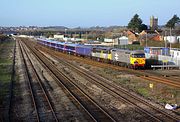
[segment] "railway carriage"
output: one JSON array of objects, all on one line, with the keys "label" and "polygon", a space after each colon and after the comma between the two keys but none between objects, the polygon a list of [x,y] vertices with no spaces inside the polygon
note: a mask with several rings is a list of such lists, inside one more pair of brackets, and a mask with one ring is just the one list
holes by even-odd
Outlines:
[{"label": "railway carriage", "polygon": [[46,46],[51,47],[53,47],[51,45],[52,41],[51,40],[47,40],[46,45]]},{"label": "railway carriage", "polygon": [[69,54],[76,54],[76,46],[77,48],[78,44],[69,43],[65,43],[64,46],[64,51],[68,53]]},{"label": "railway carriage", "polygon": [[58,48],[57,47],[57,41],[50,41],[50,47],[54,49]]},{"label": "railway carriage", "polygon": [[43,45],[48,46],[48,44],[49,40],[38,38],[38,43]]},{"label": "railway carriage", "polygon": [[39,44],[45,45],[45,40],[38,38],[37,41]]},{"label": "railway carriage", "polygon": [[59,51],[63,51],[64,49],[64,47],[65,43],[63,42],[57,42],[57,47],[56,47]]}]

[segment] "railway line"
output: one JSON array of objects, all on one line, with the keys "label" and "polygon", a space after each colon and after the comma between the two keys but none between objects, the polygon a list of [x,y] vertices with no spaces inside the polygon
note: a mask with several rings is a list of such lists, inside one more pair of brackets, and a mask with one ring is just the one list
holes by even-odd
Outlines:
[{"label": "railway line", "polygon": [[[34,114],[34,119],[39,122],[40,121],[50,120],[54,121],[58,121],[56,114],[49,96],[47,93],[46,88],[45,89],[40,78],[28,54],[27,55],[27,51],[24,47],[22,43],[18,42],[20,47],[22,57],[25,65],[25,69],[26,69],[25,73],[27,77],[27,79],[26,79],[28,83],[29,89],[32,99],[32,103],[34,107],[35,115]],[[31,68],[31,72],[30,70]]]},{"label": "railway line", "polygon": [[141,75],[141,78],[145,79],[159,82],[167,84],[171,86],[178,87],[180,88],[180,82],[176,81],[175,81],[174,77],[173,80],[165,79],[162,77],[153,76],[143,77]]},{"label": "railway line", "polygon": [[160,108],[155,107],[146,101],[143,100],[129,93],[130,92],[122,88],[117,86],[118,85],[113,84],[106,80],[92,73],[87,71],[88,70],[80,69],[80,68],[75,66],[70,63],[68,63],[59,58],[58,56],[51,53],[49,54],[54,57],[62,63],[62,62],[67,66],[68,66],[76,72],[82,76],[85,77],[93,83],[96,84],[106,91],[110,93],[111,93],[111,95],[120,98],[118,99],[122,99],[126,102],[133,105],[140,111],[146,114],[151,117],[156,121],[176,121],[180,120],[180,118],[177,118],[173,116],[168,114],[168,113],[163,110],[159,109]]},{"label": "railway line", "polygon": [[[164,75],[162,74],[157,74],[144,70],[134,70],[123,67],[118,66],[114,65],[101,62],[100,62],[89,60],[88,59],[75,56],[73,56],[72,54],[71,59],[69,57],[67,54],[58,53],[58,52],[51,50],[51,51],[57,55],[65,57],[66,59],[72,60],[72,59],[78,61],[82,62],[86,62],[88,64],[99,67],[106,67],[118,70],[123,72],[127,72],[125,73],[136,75],[136,76],[146,80],[157,82],[158,82],[169,85],[173,87],[177,87],[180,88],[180,83],[178,78],[180,77],[173,78],[175,77],[164,77]],[[48,52],[48,49],[38,45],[38,47],[42,49],[44,51]]]},{"label": "railway line", "polygon": [[[41,57],[41,59],[39,58],[38,60],[48,69],[51,74],[53,74],[56,78],[58,82],[61,80],[61,83],[59,84],[63,84],[66,87],[70,94],[74,95],[73,96],[83,109],[85,110],[93,121],[104,120],[106,120],[108,117],[110,121],[115,121],[115,119],[104,110],[99,106],[100,111],[104,111],[104,115],[102,117],[101,115],[99,116],[97,113],[93,114],[92,113],[98,110],[96,110],[98,105],[86,94],[83,96],[86,96],[86,98],[83,98],[80,93],[79,95],[77,92],[77,88],[78,89],[82,91],[80,92],[83,92],[78,86],[72,82],[71,81],[66,75],[62,76],[64,74],[57,69],[55,69],[55,67],[54,62],[48,58],[44,55],[39,52],[39,48],[37,49],[33,49],[35,48],[27,47],[30,48],[36,56],[37,57]],[[137,98],[136,96],[130,95],[129,94],[127,90],[122,89],[115,85],[113,85],[104,79],[100,78],[97,76],[91,73],[87,73],[87,71],[82,69],[80,70],[79,71],[79,67],[76,67],[71,64],[68,64],[64,62],[65,64],[73,69],[81,75],[89,80],[95,84],[96,84],[106,91],[113,95],[114,96],[124,100],[125,101],[130,104],[134,105],[134,103],[139,103],[143,100]],[[163,121],[167,120],[172,121],[179,121],[180,119],[168,114],[162,110],[158,110],[160,109],[155,107],[153,108],[147,101],[143,101],[143,104],[145,105],[135,105],[139,111],[141,111],[146,114],[154,120],[157,121]],[[96,104],[95,107],[89,106],[87,106],[88,102],[81,100],[78,98],[89,99],[92,103]],[[149,106],[148,109],[149,110],[145,110],[140,106]],[[74,89],[76,89],[76,90],[69,90],[70,87]],[[57,58],[58,58],[57,55],[53,55]],[[129,100],[126,99],[127,95]],[[90,111],[91,108],[91,110],[93,109],[95,111]],[[51,53],[55,53],[53,52],[50,53],[50,55],[52,55]],[[74,85],[73,87],[72,87],[72,83]],[[160,80],[160,78],[156,79],[159,80]],[[66,81],[69,80],[69,83]],[[25,43],[27,42],[22,42]],[[103,82],[98,82],[101,81]],[[78,94],[73,94],[76,93]]]},{"label": "railway line", "polygon": [[152,79],[155,75],[155,78],[161,78],[161,80],[164,79],[168,81],[166,82],[172,82],[173,81],[172,85],[173,83],[175,87],[179,87],[180,85],[180,79],[179,81],[180,75],[177,75],[177,72],[176,75],[168,75],[163,73],[157,72],[159,73],[155,72],[154,72],[150,70],[142,70],[139,72],[145,72],[147,76],[152,76]]},{"label": "railway line", "polygon": [[46,66],[46,67],[52,76],[53,75],[55,79],[56,77],[56,81],[58,81],[58,85],[59,84],[65,88],[74,100],[74,101],[78,102],[75,104],[78,104],[91,119],[91,121],[115,121],[111,115],[110,115],[101,107],[86,94],[76,85],[65,75],[57,69],[55,65],[44,56],[37,50],[33,48],[31,47],[33,46],[28,46],[25,41],[23,43],[27,46],[44,66]]}]

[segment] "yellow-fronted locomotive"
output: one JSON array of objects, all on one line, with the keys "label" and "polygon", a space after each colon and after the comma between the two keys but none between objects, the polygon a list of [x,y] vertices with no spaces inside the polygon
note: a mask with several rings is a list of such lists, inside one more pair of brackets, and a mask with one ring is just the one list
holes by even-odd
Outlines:
[{"label": "yellow-fronted locomotive", "polygon": [[116,49],[112,49],[111,52],[112,57],[112,61],[118,63],[120,65],[121,65],[133,68],[144,68],[146,62],[145,61],[145,56],[144,51],[132,51],[128,50]]}]

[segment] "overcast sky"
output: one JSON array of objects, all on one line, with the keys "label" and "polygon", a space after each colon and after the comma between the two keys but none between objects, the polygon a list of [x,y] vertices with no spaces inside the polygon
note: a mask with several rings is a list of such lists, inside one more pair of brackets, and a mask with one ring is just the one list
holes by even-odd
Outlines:
[{"label": "overcast sky", "polygon": [[102,26],[114,26],[112,25],[126,26],[132,17],[137,13],[145,24],[149,25],[149,20],[150,16],[154,15],[154,16],[159,18],[159,24],[162,25],[166,23],[175,13],[178,16],[180,16],[180,0],[0,0],[1,4],[0,11],[0,26],[28,26],[32,25],[39,26],[59,26],[76,27],[81,26],[79,27]]}]

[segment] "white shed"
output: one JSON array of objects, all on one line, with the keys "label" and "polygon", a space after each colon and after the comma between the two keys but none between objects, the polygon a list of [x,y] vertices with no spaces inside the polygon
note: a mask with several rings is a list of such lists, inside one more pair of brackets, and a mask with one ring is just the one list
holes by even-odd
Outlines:
[{"label": "white shed", "polygon": [[119,38],[119,45],[128,45],[129,42],[128,37],[124,36],[123,36]]}]

